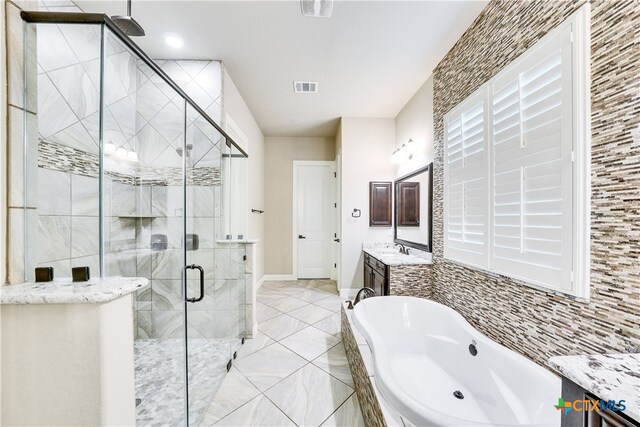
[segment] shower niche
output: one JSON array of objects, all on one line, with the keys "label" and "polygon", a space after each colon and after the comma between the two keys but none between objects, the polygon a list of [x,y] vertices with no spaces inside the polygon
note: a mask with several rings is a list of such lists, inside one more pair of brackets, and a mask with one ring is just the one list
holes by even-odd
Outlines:
[{"label": "shower niche", "polygon": [[32,281],[36,267],[53,267],[56,277],[70,277],[72,267],[89,266],[92,276],[128,276],[149,278],[151,286],[137,294],[134,302],[137,417],[138,424],[199,424],[227,370],[228,363],[246,335],[247,277],[245,245],[225,245],[224,240],[246,234],[241,210],[246,204],[246,154],[220,127],[223,111],[221,62],[213,61],[152,60],[105,16],[79,13],[23,12],[25,100],[34,105],[25,113],[23,195],[27,205],[22,218],[25,239],[24,252],[16,255],[23,260],[23,272],[12,275],[14,281]]}]

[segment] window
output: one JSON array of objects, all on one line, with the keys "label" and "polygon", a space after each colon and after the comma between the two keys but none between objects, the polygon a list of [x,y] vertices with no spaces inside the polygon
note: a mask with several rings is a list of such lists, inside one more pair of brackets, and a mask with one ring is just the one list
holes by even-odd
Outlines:
[{"label": "window", "polygon": [[589,21],[589,4],[583,7],[445,116],[445,258],[518,279],[532,285],[588,299],[589,267],[589,172],[590,142],[588,77]]},{"label": "window", "polygon": [[446,244],[445,251],[450,257],[476,266],[486,267],[488,260],[488,203],[489,197],[487,183],[488,174],[487,165],[488,160],[486,115],[487,107],[483,90],[467,99],[445,118],[446,138],[447,142],[445,156],[446,172],[446,198],[445,207],[447,214],[447,221],[445,231]]}]

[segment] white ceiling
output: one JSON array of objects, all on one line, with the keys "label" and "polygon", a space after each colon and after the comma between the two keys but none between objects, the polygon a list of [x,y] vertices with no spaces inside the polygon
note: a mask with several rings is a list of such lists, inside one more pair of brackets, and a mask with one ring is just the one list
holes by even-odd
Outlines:
[{"label": "white ceiling", "polygon": [[[266,136],[334,136],[338,117],[394,117],[428,77],[435,66],[482,10],[488,1],[335,1],[332,18],[310,18],[302,16],[299,1],[133,1],[133,17],[144,27],[147,35],[134,40],[153,58],[190,59],[221,59]],[[109,15],[125,14],[125,0],[107,1],[84,0],[75,2],[86,12],[104,12]],[[293,80],[319,81],[318,94],[294,94]],[[186,41],[181,49],[172,49],[164,43],[163,34],[168,31],[178,33]]]}]

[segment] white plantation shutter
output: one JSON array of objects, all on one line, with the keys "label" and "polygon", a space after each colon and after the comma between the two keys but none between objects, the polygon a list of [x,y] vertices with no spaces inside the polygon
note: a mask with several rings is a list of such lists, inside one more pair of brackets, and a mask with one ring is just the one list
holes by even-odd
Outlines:
[{"label": "white plantation shutter", "polygon": [[521,280],[532,285],[585,298],[589,295],[589,168],[590,162],[589,83],[589,4],[585,3],[579,10],[445,116],[444,195],[444,258],[475,266]]},{"label": "white plantation shutter", "polygon": [[558,290],[571,290],[572,247],[572,122],[571,27],[531,50],[516,66],[498,75],[491,85],[492,125],[493,214],[491,264],[494,271]]},{"label": "white plantation shutter", "polygon": [[446,116],[446,145],[445,166],[446,194],[445,254],[447,258],[487,268],[488,257],[488,202],[486,100],[485,91],[480,91],[459,106]]}]

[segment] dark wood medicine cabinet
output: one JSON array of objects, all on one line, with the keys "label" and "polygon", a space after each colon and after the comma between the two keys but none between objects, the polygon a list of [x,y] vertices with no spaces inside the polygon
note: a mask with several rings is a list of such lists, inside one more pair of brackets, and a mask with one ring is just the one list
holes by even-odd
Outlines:
[{"label": "dark wood medicine cabinet", "polygon": [[385,226],[390,227],[392,224],[392,182],[370,182],[369,185],[369,226]]}]

